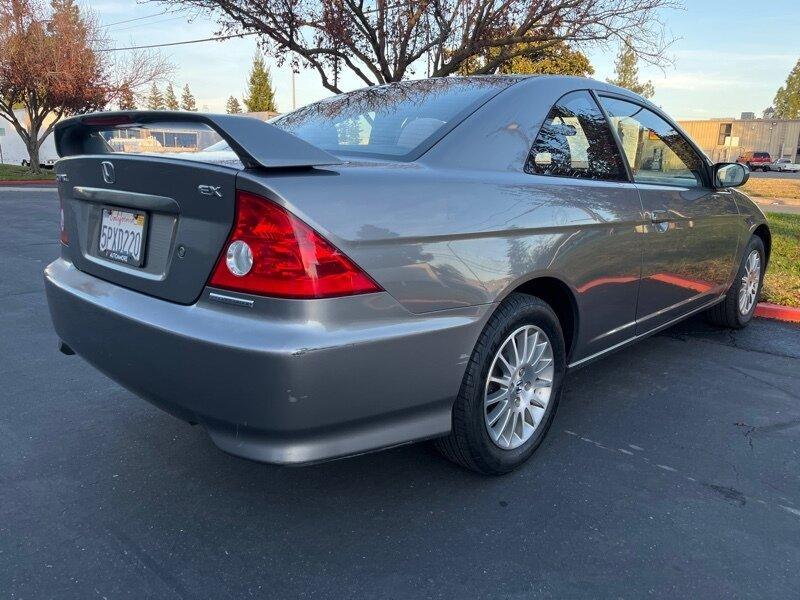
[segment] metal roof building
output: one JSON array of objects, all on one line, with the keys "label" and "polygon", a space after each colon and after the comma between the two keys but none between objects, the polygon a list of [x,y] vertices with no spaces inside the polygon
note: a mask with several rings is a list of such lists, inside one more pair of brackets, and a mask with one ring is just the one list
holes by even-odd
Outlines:
[{"label": "metal roof building", "polygon": [[768,152],[773,160],[780,158],[787,158],[800,163],[800,120],[760,119],[711,119],[704,120],[679,121],[681,126],[701,147],[711,159],[717,162],[734,161],[744,152]]}]

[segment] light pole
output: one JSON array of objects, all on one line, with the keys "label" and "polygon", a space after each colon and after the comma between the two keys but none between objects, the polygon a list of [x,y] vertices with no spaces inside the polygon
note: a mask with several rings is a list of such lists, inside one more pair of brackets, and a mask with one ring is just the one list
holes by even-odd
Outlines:
[{"label": "light pole", "polygon": [[296,74],[294,69],[292,66],[291,88],[292,86],[292,110],[294,111],[296,108],[296,85],[295,80]]}]

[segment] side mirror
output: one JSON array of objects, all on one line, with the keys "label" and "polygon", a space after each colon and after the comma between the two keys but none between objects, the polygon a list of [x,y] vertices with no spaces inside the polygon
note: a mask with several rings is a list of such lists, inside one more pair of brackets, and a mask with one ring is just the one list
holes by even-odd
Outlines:
[{"label": "side mirror", "polygon": [[743,185],[748,181],[750,174],[750,170],[744,165],[737,163],[719,163],[713,166],[714,186],[718,188],[722,188],[737,187]]}]

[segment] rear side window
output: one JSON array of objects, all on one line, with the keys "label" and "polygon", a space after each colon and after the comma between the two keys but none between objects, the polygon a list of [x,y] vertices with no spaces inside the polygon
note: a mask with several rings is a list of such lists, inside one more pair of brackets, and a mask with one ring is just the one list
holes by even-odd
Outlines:
[{"label": "rear side window", "polygon": [[334,154],[401,159],[412,159],[431,145],[478,107],[499,92],[517,81],[512,77],[494,76],[474,79],[437,78],[370,87],[330,98],[304,107],[277,119],[272,124]]},{"label": "rear side window", "polygon": [[533,174],[610,181],[626,181],[627,177],[623,161],[604,116],[587,91],[577,91],[563,96],[550,111],[530,151],[524,171]]},{"label": "rear side window", "polygon": [[651,111],[637,104],[613,98],[601,97],[601,102],[608,113],[613,127],[615,127],[633,174],[635,182],[649,184],[670,185],[684,187],[703,187],[701,173],[704,167],[703,161],[690,144],[672,125]]}]

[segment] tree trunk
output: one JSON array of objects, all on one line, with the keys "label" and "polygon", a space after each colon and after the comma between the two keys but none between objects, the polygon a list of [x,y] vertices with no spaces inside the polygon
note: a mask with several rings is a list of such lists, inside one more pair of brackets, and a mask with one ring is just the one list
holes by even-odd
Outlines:
[{"label": "tree trunk", "polygon": [[40,147],[36,136],[31,136],[30,140],[26,142],[27,149],[28,151],[30,164],[29,168],[32,173],[37,174],[43,173],[40,164],[39,153]]}]

